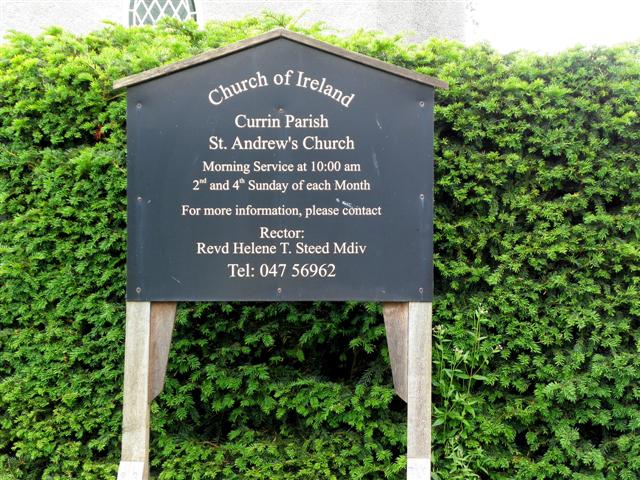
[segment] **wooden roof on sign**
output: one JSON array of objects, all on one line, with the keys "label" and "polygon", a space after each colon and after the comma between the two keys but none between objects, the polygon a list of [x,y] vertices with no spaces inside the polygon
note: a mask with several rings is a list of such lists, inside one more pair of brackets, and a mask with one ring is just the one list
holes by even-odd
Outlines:
[{"label": "wooden roof on sign", "polygon": [[118,89],[132,86],[204,63],[280,38],[285,38],[293,41],[369,67],[429,86],[448,89],[448,83],[441,80],[370,57],[354,52],[284,29],[276,29],[258,36],[244,40],[174,63],[152,69],[114,81],[113,88]]}]

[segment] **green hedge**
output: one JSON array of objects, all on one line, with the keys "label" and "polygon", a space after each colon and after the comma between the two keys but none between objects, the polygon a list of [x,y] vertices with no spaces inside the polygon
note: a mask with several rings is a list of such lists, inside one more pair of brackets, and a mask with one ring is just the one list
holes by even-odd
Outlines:
[{"label": "green hedge", "polygon": [[[568,51],[554,56],[500,55],[485,45],[466,47],[454,42],[434,40],[416,47],[366,31],[345,39],[330,36],[319,25],[302,31],[330,42],[449,81],[452,89],[436,92],[436,156],[434,364],[434,468],[439,479],[640,479],[640,131],[640,45]],[[112,479],[117,469],[121,418],[125,271],[125,93],[110,89],[115,79],[251,36],[287,22],[288,18],[267,17],[205,26],[166,21],[156,28],[127,29],[115,25],[81,38],[54,28],[36,37],[13,32],[0,47],[0,464],[0,479]],[[152,406],[152,471],[157,479],[287,479],[404,478],[406,406],[393,395],[380,307],[374,303],[180,304],[165,391]]]}]

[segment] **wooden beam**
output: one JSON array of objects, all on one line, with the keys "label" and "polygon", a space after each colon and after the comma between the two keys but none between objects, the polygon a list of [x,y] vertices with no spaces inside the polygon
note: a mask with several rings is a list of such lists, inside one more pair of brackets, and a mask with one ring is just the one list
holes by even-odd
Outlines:
[{"label": "wooden beam", "polygon": [[407,381],[408,337],[409,304],[405,302],[399,303],[393,303],[389,302],[383,304],[383,313],[388,347],[394,387],[396,394],[406,402],[407,400]]},{"label": "wooden beam", "polygon": [[150,382],[149,368],[150,354],[150,332],[151,302],[126,302],[126,326],[123,414],[122,441],[121,461],[118,473],[118,480],[147,480],[149,473],[149,462]]},{"label": "wooden beam", "polygon": [[174,63],[158,67],[116,80],[113,84],[114,89],[129,87],[183,70],[233,54],[279,38],[284,38],[306,46],[332,54],[357,63],[419,83],[448,90],[448,83],[438,79],[361,54],[344,49],[286,29],[278,28],[257,36],[212,50],[200,54]]},{"label": "wooden beam", "polygon": [[151,385],[150,402],[160,394],[164,386],[167,365],[173,330],[177,303],[175,302],[153,302],[151,305],[151,328],[150,332],[151,348],[150,355]]},{"label": "wooden beam", "polygon": [[407,480],[430,480],[431,456],[431,389],[432,333],[432,304],[412,302],[408,306],[408,407],[407,430],[408,434],[407,443]]},{"label": "wooden beam", "polygon": [[148,480],[149,474],[150,414],[150,402],[159,394],[163,387],[176,307],[175,302],[126,302],[126,328],[123,415],[122,442],[121,460],[118,472],[118,480]]}]

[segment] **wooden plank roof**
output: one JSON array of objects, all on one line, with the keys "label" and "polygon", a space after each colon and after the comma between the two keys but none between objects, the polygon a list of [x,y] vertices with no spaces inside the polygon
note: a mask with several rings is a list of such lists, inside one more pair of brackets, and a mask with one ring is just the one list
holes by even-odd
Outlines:
[{"label": "wooden plank roof", "polygon": [[275,29],[255,37],[243,40],[217,49],[211,50],[187,59],[163,66],[155,68],[116,80],[113,85],[114,90],[132,86],[189,68],[280,38],[284,38],[326,52],[353,62],[359,63],[378,70],[429,86],[447,89],[449,84],[441,80],[367,56],[338,47],[295,32],[284,29]]}]

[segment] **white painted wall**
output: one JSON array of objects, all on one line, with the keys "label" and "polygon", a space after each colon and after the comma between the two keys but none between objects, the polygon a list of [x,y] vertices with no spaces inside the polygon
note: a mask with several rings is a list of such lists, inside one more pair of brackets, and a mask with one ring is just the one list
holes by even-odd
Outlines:
[{"label": "white painted wall", "polygon": [[58,25],[76,33],[86,33],[103,27],[102,20],[109,20],[121,23],[125,23],[125,2],[120,0],[0,0],[0,35],[4,36],[8,30],[16,30],[36,34],[41,32],[43,28],[54,25]]},{"label": "white painted wall", "polygon": [[[353,0],[349,1],[315,0],[244,0],[240,1],[206,0],[196,0],[199,21],[235,19],[245,16],[258,14],[266,10],[302,17],[299,23],[306,24],[323,21],[341,33],[349,33],[359,28],[380,30],[390,34],[412,32],[409,38],[417,41],[432,37],[441,37],[465,40],[470,26],[470,7],[473,0]],[[128,0],[0,0],[0,36],[4,36],[7,31],[14,30],[37,34],[50,25],[59,25],[75,33],[85,33],[102,27],[102,20],[109,20],[123,24],[127,22]]]},{"label": "white painted wall", "polygon": [[412,32],[409,36],[412,40],[422,40],[432,37],[454,38],[464,41],[471,1],[465,0],[392,0],[388,1],[370,0],[333,1],[329,0],[275,0],[267,1],[261,0],[225,1],[203,0],[200,6],[205,18],[232,19],[267,10],[275,12],[283,12],[296,17],[303,15],[299,23],[306,24],[323,21],[340,32],[348,33],[361,28],[369,30],[380,30],[390,34]]}]

